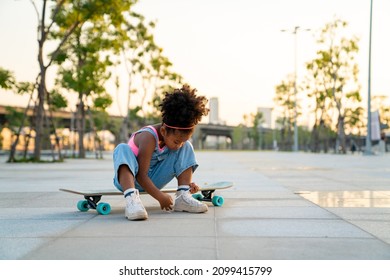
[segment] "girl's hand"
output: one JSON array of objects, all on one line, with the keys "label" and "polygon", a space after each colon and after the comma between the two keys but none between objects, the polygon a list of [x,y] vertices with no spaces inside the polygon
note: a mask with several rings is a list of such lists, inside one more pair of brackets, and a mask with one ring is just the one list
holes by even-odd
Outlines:
[{"label": "girl's hand", "polygon": [[193,182],[189,184],[190,190],[189,190],[191,194],[197,193],[200,189],[200,187],[195,183]]},{"label": "girl's hand", "polygon": [[169,194],[161,192],[161,195],[158,200],[160,204],[160,206],[162,210],[171,211],[173,206],[173,200],[171,196]]}]

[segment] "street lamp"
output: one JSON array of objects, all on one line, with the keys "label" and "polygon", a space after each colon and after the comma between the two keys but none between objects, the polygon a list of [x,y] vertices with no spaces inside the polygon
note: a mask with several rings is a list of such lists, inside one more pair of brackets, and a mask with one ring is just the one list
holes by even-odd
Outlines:
[{"label": "street lamp", "polygon": [[372,134],[371,129],[371,47],[372,27],[372,14],[373,0],[371,0],[370,3],[370,19],[369,40],[369,53],[368,74],[368,93],[367,114],[367,126],[366,145],[365,152],[364,154],[368,155],[372,154],[371,135]]},{"label": "street lamp", "polygon": [[298,151],[298,136],[297,115],[297,66],[297,35],[299,30],[304,31],[310,31],[310,29],[300,29],[300,26],[295,26],[293,30],[288,30],[282,29],[281,32],[289,32],[294,35],[294,142],[293,151],[296,152]]}]

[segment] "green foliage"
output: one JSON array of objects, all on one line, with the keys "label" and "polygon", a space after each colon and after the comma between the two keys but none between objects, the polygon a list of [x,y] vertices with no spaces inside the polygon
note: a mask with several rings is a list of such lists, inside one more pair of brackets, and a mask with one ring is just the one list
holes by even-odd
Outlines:
[{"label": "green foliage", "polygon": [[35,88],[35,84],[28,82],[17,82],[12,72],[7,70],[0,67],[0,88],[2,88],[13,91],[13,93],[22,95],[28,93],[32,93]]},{"label": "green foliage", "polygon": [[[257,112],[255,113],[245,114],[243,117],[246,126],[250,128],[248,131],[247,136],[250,141],[251,139],[252,145],[252,149],[257,149],[261,148],[261,144],[262,130],[261,124],[264,123],[263,113],[261,112]],[[237,140],[242,141],[242,139],[235,139]],[[234,137],[238,138],[238,135],[234,136]],[[238,133],[238,131],[235,132]]]},{"label": "green foliage", "polygon": [[359,49],[358,44],[358,39],[354,36],[347,38],[345,30],[348,26],[347,22],[335,18],[333,21],[325,25],[323,29],[319,32],[317,42],[320,48],[317,52],[317,56],[306,64],[307,74],[302,87],[307,91],[307,96],[313,100],[314,105],[313,113],[315,120],[312,132],[312,150],[317,152],[318,142],[329,142],[329,133],[324,134],[320,132],[327,128],[337,132],[337,142],[339,147],[335,147],[336,151],[346,151],[345,133],[346,129],[351,130],[351,126],[358,123],[361,118],[363,112],[359,104],[361,102],[360,87],[358,81],[358,68],[355,57]]},{"label": "green foliage", "polygon": [[8,89],[12,89],[15,83],[15,79],[13,74],[11,71],[4,69],[0,67],[0,88]]},{"label": "green foliage", "polygon": [[372,111],[379,111],[379,114],[381,123],[384,128],[390,128],[390,100],[388,96],[382,95],[375,95],[377,96],[372,96]]},{"label": "green foliage", "polygon": [[23,116],[24,116],[23,112],[21,112],[9,106],[6,106],[6,110],[7,112],[6,117],[5,117],[8,123],[8,127],[14,132],[16,132],[18,127],[22,124]]},{"label": "green foliage", "polygon": [[91,110],[92,115],[95,126],[95,127],[97,130],[101,130],[106,129],[106,124],[110,122],[110,117],[107,112],[106,112],[103,110]]},{"label": "green foliage", "polygon": [[35,87],[35,84],[28,82],[19,82],[15,84],[15,90],[14,92],[21,95],[29,93],[30,94],[34,91]]},{"label": "green foliage", "polygon": [[50,99],[48,102],[51,109],[55,110],[59,109],[66,108],[68,104],[66,97],[56,90],[53,90],[50,94]]},{"label": "green foliage", "polygon": [[113,100],[111,96],[112,95],[106,94],[102,94],[100,95],[94,99],[94,107],[98,109],[105,110],[112,104]]},{"label": "green foliage", "polygon": [[[155,22],[146,22],[142,15],[132,12],[131,17],[125,24],[126,33],[122,42],[122,53],[125,58],[125,64],[128,76],[128,84],[127,95],[128,105],[134,108],[137,106],[141,109],[137,111],[136,117],[129,114],[134,109],[128,110],[128,114],[123,120],[123,132],[131,128],[131,123],[136,122],[140,122],[144,124],[148,124],[152,122],[158,122],[160,118],[160,105],[164,93],[178,87],[182,81],[182,76],[172,70],[172,64],[168,58],[163,55],[163,49],[156,44],[152,32],[155,26]],[[130,104],[131,95],[137,94],[141,100],[139,104]]]},{"label": "green foliage", "polygon": [[[95,109],[105,111],[112,103],[112,98],[106,89],[106,83],[111,77],[110,67],[115,64],[115,55],[119,54],[123,41],[127,39],[124,29],[131,6],[135,1],[128,0],[76,1],[69,0],[64,2],[52,16],[57,27],[50,32],[50,38],[63,40],[63,44],[55,51],[51,55],[53,62],[59,64],[58,76],[56,82],[57,87],[68,92],[75,92],[78,96],[78,104],[77,108],[79,116],[85,116],[85,106],[91,106]],[[78,120],[76,124],[79,136],[80,157],[84,157],[83,138],[85,120]]]},{"label": "green foliage", "polygon": [[[11,72],[0,68],[0,88],[13,89],[15,93],[32,93],[38,90],[37,104],[34,119],[34,128],[37,133],[35,144],[34,154],[39,161],[41,146],[46,140],[41,138],[49,136],[45,131],[44,124],[44,108],[48,105],[51,110],[55,110],[67,107],[69,94],[76,94],[78,99],[76,124],[79,134],[79,148],[83,149],[83,135],[86,124],[86,108],[90,108],[94,111],[104,112],[113,102],[112,95],[107,89],[107,83],[111,78],[112,68],[121,63],[123,56],[130,65],[128,97],[136,91],[141,97],[142,101],[137,109],[127,115],[127,127],[134,120],[138,123],[158,120],[159,114],[158,106],[164,92],[169,88],[176,88],[183,78],[172,70],[172,63],[162,54],[163,49],[155,44],[152,31],[155,26],[155,22],[146,22],[143,16],[131,10],[136,0],[87,0],[83,1],[69,0],[60,1],[43,1],[38,28],[38,41],[39,45],[38,58],[40,73],[37,78],[37,83],[16,83]],[[46,91],[46,71],[55,63],[58,67],[54,90]],[[49,40],[52,44],[52,52],[47,54],[44,47]],[[101,118],[102,122],[106,122],[106,126],[117,126],[108,118]],[[119,80],[115,80],[115,85],[119,88]],[[39,13],[35,2],[31,2]],[[50,16],[47,9],[51,9]],[[131,106],[129,100],[127,108]]]},{"label": "green foliage", "polygon": [[300,115],[300,107],[298,103],[296,103],[295,88],[295,81],[293,75],[289,75],[286,80],[283,80],[280,84],[276,86],[275,90],[275,94],[274,101],[278,115],[276,122],[280,128],[280,136],[279,145],[282,150],[290,150],[292,146],[293,138],[293,132],[295,121],[295,114]]}]

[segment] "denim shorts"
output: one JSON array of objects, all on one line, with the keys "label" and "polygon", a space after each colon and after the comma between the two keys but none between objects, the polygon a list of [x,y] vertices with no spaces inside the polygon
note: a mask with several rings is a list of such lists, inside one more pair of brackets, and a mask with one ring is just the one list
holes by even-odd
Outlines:
[{"label": "denim shorts", "polygon": [[[179,176],[183,172],[192,166],[193,173],[197,169],[198,165],[192,145],[188,140],[180,149],[175,151],[167,149],[160,153],[154,152],[148,173],[148,175],[157,188],[161,189],[169,183],[174,178]],[[114,185],[118,190],[123,191],[123,189],[118,180],[118,170],[121,165],[127,165],[135,178],[138,173],[139,167],[137,159],[133,152],[130,148],[128,144],[122,143],[117,146],[114,151],[113,156],[114,170],[115,172],[113,180]],[[136,188],[143,191],[143,189],[136,180],[135,183]]]}]

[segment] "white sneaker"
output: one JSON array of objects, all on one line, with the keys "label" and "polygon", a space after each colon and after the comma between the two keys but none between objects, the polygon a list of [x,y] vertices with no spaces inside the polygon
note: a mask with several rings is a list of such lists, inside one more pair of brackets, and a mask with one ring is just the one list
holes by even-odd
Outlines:
[{"label": "white sneaker", "polygon": [[192,197],[191,193],[189,191],[189,187],[187,186],[179,186],[179,187],[176,193],[176,197],[174,207],[174,211],[185,212],[198,213],[202,213],[208,211],[208,206]]},{"label": "white sneaker", "polygon": [[135,189],[125,194],[126,203],[125,214],[125,215],[128,220],[144,220],[148,218],[148,215],[140,199],[139,194],[139,189]]}]

